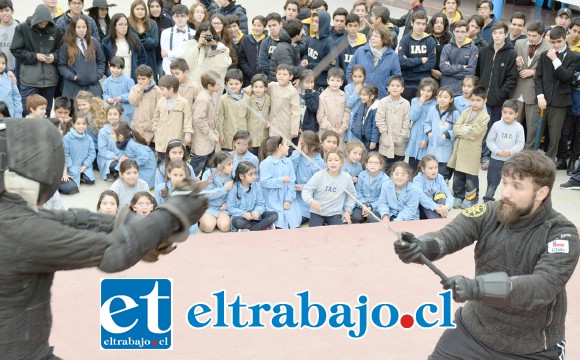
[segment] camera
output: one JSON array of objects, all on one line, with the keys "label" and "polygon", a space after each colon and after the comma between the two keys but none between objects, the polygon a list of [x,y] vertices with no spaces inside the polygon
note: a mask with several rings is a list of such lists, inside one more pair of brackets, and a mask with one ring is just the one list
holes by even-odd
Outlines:
[{"label": "camera", "polygon": [[205,35],[204,38],[205,42],[209,43],[213,41],[213,37],[210,33],[209,35]]}]

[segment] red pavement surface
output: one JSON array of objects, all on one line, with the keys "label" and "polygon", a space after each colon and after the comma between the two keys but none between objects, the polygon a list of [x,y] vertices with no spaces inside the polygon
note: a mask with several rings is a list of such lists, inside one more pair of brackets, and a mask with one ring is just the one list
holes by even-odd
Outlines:
[{"label": "red pavement surface", "polygon": [[[51,340],[56,354],[67,359],[279,359],[425,359],[434,347],[443,330],[413,328],[406,330],[398,326],[388,330],[370,327],[365,337],[356,341],[347,336],[347,329],[274,329],[269,326],[265,329],[193,329],[186,323],[186,312],[191,305],[201,302],[215,305],[212,293],[225,289],[230,303],[238,293],[246,304],[289,302],[298,305],[296,293],[309,289],[312,300],[329,306],[335,302],[346,302],[355,307],[359,294],[367,294],[371,305],[387,302],[397,305],[402,314],[413,311],[423,302],[441,302],[437,294],[442,290],[438,279],[427,267],[414,264],[406,265],[400,262],[392,250],[393,236],[381,223],[343,227],[306,228],[295,230],[280,230],[251,233],[199,235],[191,238],[170,255],[153,264],[141,263],[122,273],[108,274],[92,269],[57,273],[53,287],[53,326]],[[149,277],[173,277],[173,351],[100,351],[99,298],[100,278],[144,278]],[[580,359],[580,286],[577,274],[568,284],[567,359]],[[447,275],[460,274],[473,277],[473,246],[435,263]],[[398,223],[392,225],[397,231],[406,230],[418,234],[440,228],[447,220]],[[459,307],[453,303],[453,312]]]}]

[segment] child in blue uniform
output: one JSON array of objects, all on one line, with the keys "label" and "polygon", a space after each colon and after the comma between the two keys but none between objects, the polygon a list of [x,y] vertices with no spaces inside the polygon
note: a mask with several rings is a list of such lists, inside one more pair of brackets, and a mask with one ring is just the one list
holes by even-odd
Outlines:
[{"label": "child in blue uniform", "polygon": [[277,228],[296,228],[300,226],[301,222],[301,213],[297,200],[295,187],[296,177],[292,161],[287,157],[289,148],[288,142],[282,136],[273,136],[264,140],[260,148],[260,153],[262,160],[260,167],[260,180],[266,204],[266,210],[277,212],[278,218],[275,224]]},{"label": "child in blue uniform", "polygon": [[419,96],[412,99],[409,115],[409,118],[412,124],[410,134],[409,142],[406,150],[405,155],[409,157],[409,165],[414,172],[419,162],[426,153],[427,149],[427,137],[424,131],[424,122],[430,109],[437,104],[436,97],[438,90],[438,85],[436,81],[431,78],[425,78],[421,80],[419,87]]},{"label": "child in blue uniform", "polygon": [[361,141],[357,140],[349,141],[345,146],[345,158],[341,167],[341,171],[348,173],[351,177],[353,184],[357,184],[359,173],[364,169],[361,163],[361,159],[365,157],[365,146]]},{"label": "child in blue uniform", "polygon": [[300,136],[297,147],[301,151],[294,151],[289,158],[292,162],[296,176],[296,183],[295,185],[297,201],[300,208],[303,223],[308,221],[310,214],[310,209],[308,205],[303,202],[301,194],[303,186],[311,179],[313,175],[321,169],[326,168],[326,165],[321,155],[322,149],[318,135],[312,131],[306,129]]},{"label": "child in blue uniform", "polygon": [[383,221],[394,221],[419,220],[419,207],[420,191],[411,183],[410,179],[412,174],[409,165],[403,161],[399,161],[394,163],[391,169],[391,177],[392,181],[382,183],[379,201],[379,212]]},{"label": "child in blue uniform", "polygon": [[[239,163],[245,161],[252,163],[257,170],[259,165],[258,157],[248,150],[252,143],[252,138],[250,132],[246,130],[240,130],[236,132],[233,138],[234,150],[230,152],[233,159],[233,171],[235,172]],[[235,175],[234,173],[231,175]]]},{"label": "child in blue uniform", "polygon": [[438,173],[438,161],[436,157],[432,155],[425,155],[419,163],[416,175],[413,180],[413,184],[422,192],[420,199],[420,219],[434,219],[447,217],[449,211],[453,206],[454,199],[451,192],[447,186],[442,175]]},{"label": "child in blue uniform", "polygon": [[[365,165],[366,169],[362,171],[359,175],[358,181],[355,185],[355,189],[357,194],[357,200],[364,205],[361,207],[358,203],[353,211],[352,218],[353,223],[374,222],[380,221],[379,206],[379,199],[382,186],[385,182],[391,182],[388,176],[381,170],[384,165],[382,156],[376,152],[372,152],[367,155],[367,160]],[[371,212],[376,216],[371,216]]]},{"label": "child in blue uniform", "polygon": [[261,185],[257,182],[256,167],[251,162],[243,161],[237,165],[233,188],[228,193],[227,197],[228,211],[231,215],[232,231],[237,230],[241,232],[248,231],[258,231],[270,228],[275,223],[278,218],[278,213],[271,211],[266,211],[264,196]]},{"label": "child in blue uniform", "polygon": [[[179,139],[171,139],[168,143],[164,158],[161,162],[157,168],[155,172],[155,186],[162,184],[166,181],[166,168],[167,164],[171,161],[181,160],[187,163],[188,157],[188,153],[185,144]],[[195,174],[191,165],[188,163],[189,174],[190,172],[191,176],[199,179],[202,174]]]},{"label": "child in blue uniform", "polygon": [[73,126],[63,138],[66,162],[66,170],[58,190],[65,195],[78,193],[81,182],[87,184],[94,184],[95,178],[92,165],[96,156],[96,152],[92,138],[86,133],[88,124],[85,116],[79,114],[72,120]]},{"label": "child in blue uniform", "polygon": [[227,152],[219,152],[214,155],[209,164],[210,168],[206,170],[202,176],[202,181],[211,181],[204,192],[204,194],[209,201],[209,205],[205,213],[201,218],[199,223],[201,231],[208,233],[213,232],[216,227],[223,232],[229,232],[231,229],[231,222],[227,207],[227,192],[233,188],[233,181],[231,176],[233,165],[232,156]]},{"label": "child in blue uniform", "polygon": [[99,131],[98,136],[98,144],[97,163],[102,181],[104,180],[114,181],[115,175],[118,171],[120,162],[126,158],[124,151],[122,151],[116,146],[116,142],[112,134],[113,130],[117,128],[119,124],[123,110],[120,106],[114,105],[107,110],[107,116],[108,124],[104,125]]}]

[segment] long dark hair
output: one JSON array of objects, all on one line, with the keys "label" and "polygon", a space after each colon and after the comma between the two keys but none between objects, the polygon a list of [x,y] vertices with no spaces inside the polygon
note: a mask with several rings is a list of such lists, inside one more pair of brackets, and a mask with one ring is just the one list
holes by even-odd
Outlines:
[{"label": "long dark hair", "polygon": [[[234,184],[235,187],[236,185],[236,193],[237,199],[241,199],[239,192],[241,185],[241,175],[244,175],[253,169],[256,169],[255,165],[250,162],[246,161],[241,161],[238,165],[235,171]],[[250,191],[251,189],[251,183],[250,186]]]},{"label": "long dark hair", "polygon": [[211,20],[215,18],[219,19],[223,26],[222,33],[217,35],[217,39],[230,49],[230,56],[232,60],[232,64],[237,64],[238,60],[237,56],[230,33],[229,34],[228,24],[225,16],[219,13],[214,13],[210,18],[210,26],[211,24]]},{"label": "long dark hair", "polygon": [[199,42],[199,40],[201,32],[206,31],[210,31],[214,39],[218,40],[219,38],[213,27],[210,22],[203,22],[199,24],[199,25],[194,36],[194,39]]},{"label": "long dark hair", "polygon": [[[113,53],[114,56],[117,51],[117,47],[116,43],[117,39],[117,36],[115,28],[117,23],[123,18],[125,18],[129,27],[129,20],[125,15],[121,13],[116,13],[111,19],[109,27],[109,35],[111,42]],[[132,52],[140,53],[142,49],[141,43],[138,37],[128,29],[125,38],[129,47]]]},{"label": "long dark hair", "polygon": [[118,208],[120,203],[118,195],[113,191],[111,190],[104,190],[100,195],[97,205],[97,211],[99,211],[100,210],[101,204],[105,196],[110,196],[114,198]]},{"label": "long dark hair", "polygon": [[447,44],[450,42],[452,35],[450,31],[450,27],[449,20],[445,14],[441,12],[438,12],[433,15],[427,25],[426,32],[430,34],[435,38],[434,29],[434,25],[437,19],[437,18],[441,17],[443,19],[443,23],[444,27],[443,32],[440,37],[440,42],[443,44]]},{"label": "long dark hair", "polygon": [[84,21],[86,26],[87,30],[83,39],[85,41],[87,50],[86,51],[86,59],[90,60],[94,60],[96,58],[95,54],[95,50],[93,45],[93,41],[90,33],[89,22],[87,16],[81,14],[74,16],[68,26],[64,35],[64,41],[68,46],[67,53],[67,57],[68,65],[73,65],[76,59],[79,54],[79,50],[76,41],[77,37],[76,30],[76,26],[79,21]]},{"label": "long dark hair", "polygon": [[[167,198],[169,194],[168,181],[169,183],[169,174],[172,170],[177,168],[181,168],[185,170],[186,178],[192,177],[191,176],[191,175],[188,167],[186,162],[181,160],[176,160],[172,161],[169,161],[166,166],[165,171],[165,188],[161,190],[161,194],[162,198]],[[173,190],[177,184],[172,184]]]},{"label": "long dark hair", "polygon": [[[149,18],[149,9],[146,4],[144,0],[135,0],[131,3],[130,10],[130,14],[128,20],[129,25],[136,31],[138,32],[137,25],[140,21],[145,27],[146,31],[151,29],[152,24],[150,24],[154,21]],[[142,5],[145,10],[145,16],[143,20],[137,19],[134,14],[134,10],[138,5]]]},{"label": "long dark hair", "polygon": [[423,157],[419,162],[412,176],[412,178],[416,177],[418,174],[422,172],[422,168],[426,167],[427,163],[430,161],[434,161],[438,163],[438,162],[437,158],[433,155],[431,154],[427,154],[423,156]]},{"label": "long dark hair", "polygon": [[263,160],[272,154],[283,142],[284,140],[282,136],[270,136],[262,141],[259,151],[259,158],[261,162]]},{"label": "long dark hair", "polygon": [[120,135],[123,136],[124,141],[129,139],[132,138],[137,142],[143,145],[148,146],[149,144],[141,135],[138,131],[133,132],[129,125],[126,121],[120,121],[118,126],[116,129],[112,130],[116,135]]},{"label": "long dark hair", "polygon": [[104,20],[105,20],[106,27],[107,29],[107,33],[103,33],[99,24],[100,19],[99,18],[99,7],[91,7],[88,12],[88,16],[92,18],[95,22],[100,35],[101,39],[108,35],[109,34],[110,24],[111,19],[110,16],[109,11],[107,11],[107,14]]}]

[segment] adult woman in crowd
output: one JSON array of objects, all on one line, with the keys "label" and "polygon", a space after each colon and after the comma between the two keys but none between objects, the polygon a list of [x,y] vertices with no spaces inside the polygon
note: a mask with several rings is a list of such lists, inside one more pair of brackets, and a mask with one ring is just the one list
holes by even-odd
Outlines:
[{"label": "adult woman in crowd", "polygon": [[59,50],[58,68],[59,72],[63,79],[63,88],[62,95],[74,99],[80,90],[85,90],[90,92],[97,97],[102,97],[102,88],[99,81],[105,72],[105,59],[102,49],[95,39],[92,38],[88,30],[88,18],[84,15],[77,15],[72,18],[65,33],[63,43]]},{"label": "adult woman in crowd", "polygon": [[442,8],[441,12],[446,15],[449,22],[449,30],[452,34],[454,27],[455,23],[459,20],[463,18],[462,13],[458,10],[462,0],[443,0],[444,7]]},{"label": "adult woman in crowd", "polygon": [[100,43],[108,34],[109,30],[110,20],[109,7],[113,7],[117,4],[108,4],[106,0],[94,0],[92,6],[84,11],[88,11],[88,16],[92,18],[96,23],[100,38],[98,39]]},{"label": "adult woman in crowd", "polygon": [[363,65],[366,71],[365,83],[375,85],[379,91],[379,99],[384,98],[387,94],[386,87],[391,76],[396,75],[401,75],[400,65],[397,54],[391,48],[392,40],[389,29],[386,26],[378,25],[371,32],[369,42],[356,50],[348,66],[346,77],[351,82],[351,74],[353,66],[359,64]]},{"label": "adult woman in crowd", "polygon": [[[209,22],[202,22],[199,26],[193,39],[189,41],[185,50],[182,55],[189,65],[190,70],[189,75],[191,80],[200,87],[200,76],[209,70],[213,70],[220,75],[219,83],[223,84],[224,78],[228,68],[232,64],[232,60],[230,56],[230,50],[220,41],[214,29]],[[210,43],[205,40],[207,35],[211,35],[213,39]]]},{"label": "adult woman in crowd", "polygon": [[237,56],[231,36],[228,30],[227,23],[225,16],[217,13],[210,17],[210,21],[211,25],[214,29],[220,42],[230,49],[230,56],[232,60],[232,65],[237,65],[238,61]]},{"label": "adult woman in crowd", "polygon": [[149,18],[146,4],[144,0],[136,0],[131,4],[130,11],[130,15],[128,19],[131,32],[137,36],[146,52],[147,59],[147,63],[154,71],[154,76],[156,80],[158,75],[157,66],[156,51],[159,45],[159,35],[157,25],[154,21]]},{"label": "adult woman in crowd", "polygon": [[158,44],[155,51],[156,69],[156,73],[161,74],[161,63],[162,65],[161,49],[159,43],[160,38],[161,34],[165,29],[173,27],[175,25],[174,21],[170,15],[166,14],[163,10],[163,4],[162,0],[149,0],[149,10],[150,18],[156,23],[158,30]]},{"label": "adult woman in crowd", "polygon": [[189,8],[189,13],[188,26],[192,29],[197,31],[200,24],[204,22],[208,21],[208,15],[207,10],[203,4],[199,3],[195,3]]},{"label": "adult woman in crowd", "polygon": [[145,50],[138,37],[133,33],[128,30],[129,25],[127,17],[123,14],[118,13],[112,17],[110,26],[109,35],[103,39],[102,45],[107,63],[112,56],[118,56],[123,58],[125,62],[125,67],[122,72],[127,76],[132,78],[137,83],[135,72],[136,68],[140,65],[147,64],[147,58]]},{"label": "adult woman in crowd", "polygon": [[439,64],[442,50],[444,46],[450,42],[452,36],[449,30],[449,22],[447,17],[444,13],[440,12],[433,15],[430,20],[427,27],[426,32],[431,34],[431,36],[435,39],[436,45],[436,61],[434,66],[431,72],[432,77],[438,81],[441,79],[441,73],[439,69]]}]

